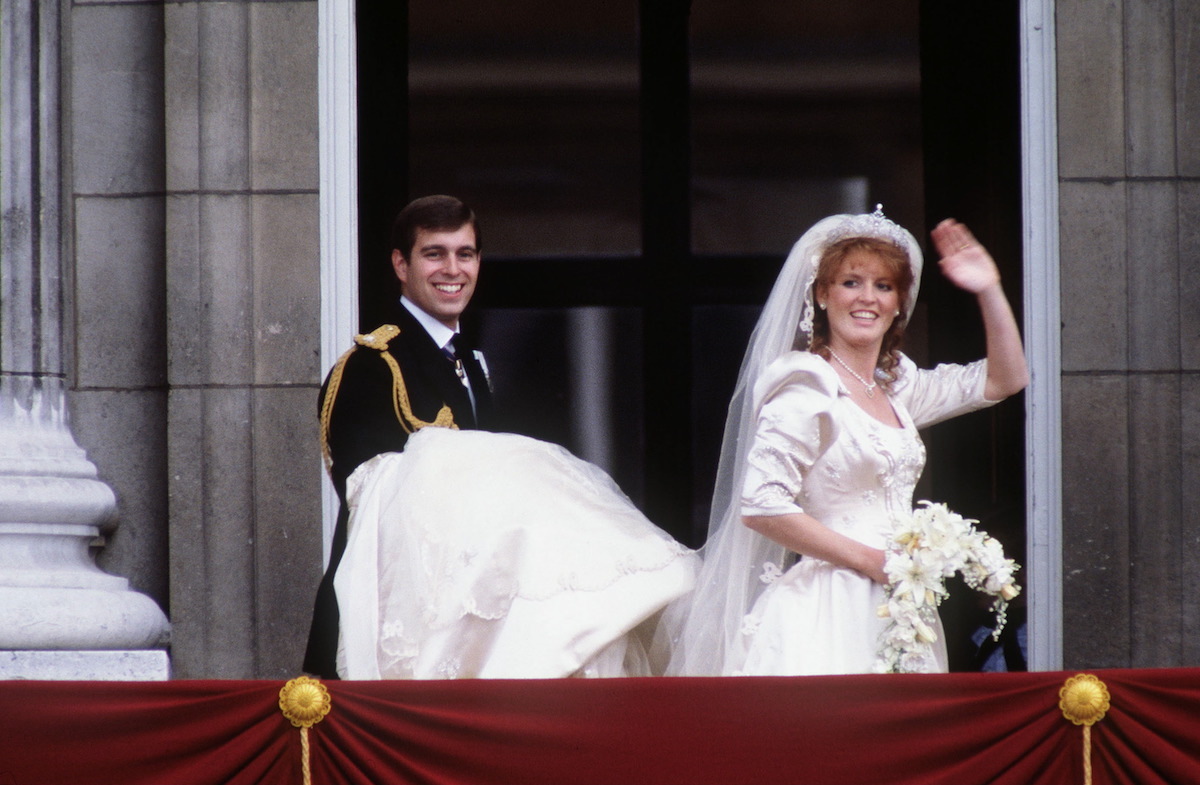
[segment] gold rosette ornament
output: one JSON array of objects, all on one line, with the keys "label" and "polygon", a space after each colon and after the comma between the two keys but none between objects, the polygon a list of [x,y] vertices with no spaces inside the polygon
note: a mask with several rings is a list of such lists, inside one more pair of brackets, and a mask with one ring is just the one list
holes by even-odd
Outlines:
[{"label": "gold rosette ornament", "polygon": [[300,728],[302,752],[302,769],[304,785],[310,785],[311,779],[308,729],[320,722],[331,710],[332,701],[326,686],[319,681],[306,676],[289,680],[279,692],[279,706],[284,716],[296,727]]},{"label": "gold rosette ornament", "polygon": [[284,715],[296,727],[308,728],[321,721],[331,710],[331,701],[327,688],[319,681],[306,676],[302,676],[291,680],[281,689],[279,701],[280,708]]},{"label": "gold rosette ornament", "polygon": [[1065,718],[1074,724],[1083,726],[1083,757],[1085,785],[1091,785],[1092,779],[1091,754],[1091,739],[1090,732],[1092,724],[1103,719],[1111,704],[1109,691],[1103,682],[1091,674],[1079,674],[1067,679],[1064,685],[1059,692],[1060,699],[1059,706]]},{"label": "gold rosette ornament", "polygon": [[1079,674],[1068,679],[1060,691],[1060,706],[1065,718],[1077,725],[1089,726],[1103,718],[1110,706],[1110,696],[1105,684],[1092,674]]}]

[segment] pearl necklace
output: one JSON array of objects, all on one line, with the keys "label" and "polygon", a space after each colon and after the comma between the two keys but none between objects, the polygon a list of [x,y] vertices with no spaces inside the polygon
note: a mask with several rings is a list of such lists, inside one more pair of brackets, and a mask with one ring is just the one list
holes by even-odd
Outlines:
[{"label": "pearl necklace", "polygon": [[869,397],[873,399],[878,382],[869,383],[853,369],[835,352],[829,347],[830,356],[838,363],[849,373],[864,386],[866,393]]}]

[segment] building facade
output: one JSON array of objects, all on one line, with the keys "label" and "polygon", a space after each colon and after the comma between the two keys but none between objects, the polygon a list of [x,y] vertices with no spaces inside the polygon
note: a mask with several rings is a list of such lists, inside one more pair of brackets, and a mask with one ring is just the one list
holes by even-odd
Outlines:
[{"label": "building facade", "polygon": [[[32,149],[58,149],[57,169],[46,169],[39,221],[55,231],[60,294],[49,311],[18,308],[29,296],[9,283],[22,251],[4,245],[4,335],[58,334],[59,360],[22,365],[7,351],[0,376],[62,380],[70,431],[115,497],[115,525],[105,521],[96,563],[157,603],[170,621],[170,672],[180,678],[287,678],[297,674],[324,547],[325,494],[316,435],[316,396],[323,373],[358,327],[357,249],[370,230],[358,209],[360,151],[359,125],[383,126],[390,97],[360,92],[381,65],[356,59],[356,33],[351,0],[186,1],[2,0],[6,30],[24,29],[35,48],[4,47],[5,86],[30,73],[33,95],[45,97]],[[1020,98],[1021,218],[1012,234],[1034,379],[1024,399],[1024,520],[1034,668],[1165,667],[1200,664],[1200,562],[1192,556],[1200,530],[1200,232],[1200,89],[1188,68],[1200,58],[1200,9],[1185,1],[1022,0],[1016,22],[1011,68],[1022,75]],[[844,94],[917,107],[924,84],[911,62],[893,79],[888,52],[847,50],[880,66],[876,75],[822,84],[815,69],[800,88],[758,77],[758,95],[786,89],[848,119]],[[498,208],[483,216],[501,256],[549,253],[536,238],[557,228],[603,255],[627,253],[604,243],[637,234],[637,216],[595,213],[576,230],[565,220],[543,228]],[[435,49],[424,61],[423,37],[448,36],[462,24],[451,9],[438,20],[401,27],[396,52],[412,56],[410,103],[446,113],[438,98],[455,77],[454,56]],[[597,90],[619,108],[622,90],[637,90],[644,48],[600,47],[595,59],[562,74],[555,90]],[[860,172],[822,174],[822,205],[874,193],[908,194],[893,181],[921,181],[922,165],[898,143],[861,183]],[[743,77],[714,51],[710,60],[694,61],[690,77],[718,96]],[[474,90],[515,91],[510,80],[522,80],[521,102],[537,91],[537,73],[513,68]],[[384,146],[432,149],[411,118]],[[5,93],[5,134],[10,140],[24,107]],[[562,51],[572,50],[572,20],[549,20]],[[701,179],[716,193],[733,193],[729,172]],[[943,12],[940,2],[910,3],[914,20]],[[823,30],[861,33],[864,23],[825,19]],[[508,30],[536,30],[541,17],[534,6]],[[426,185],[418,161],[396,192]],[[900,219],[911,226],[925,221],[923,211],[900,207]],[[690,107],[697,116],[720,103],[697,96]],[[796,30],[819,4],[797,4]],[[712,225],[696,201],[692,228]],[[787,166],[745,157],[731,166]],[[604,25],[579,9],[581,29]],[[909,43],[928,49],[913,20]],[[703,159],[704,131],[695,131],[696,159]],[[707,12],[695,1],[692,22],[700,27]],[[635,31],[637,6],[621,23]],[[477,113],[502,111],[480,99]],[[641,198],[671,200],[650,189]],[[829,131],[788,127],[799,135]],[[511,309],[537,307],[514,298]]]}]

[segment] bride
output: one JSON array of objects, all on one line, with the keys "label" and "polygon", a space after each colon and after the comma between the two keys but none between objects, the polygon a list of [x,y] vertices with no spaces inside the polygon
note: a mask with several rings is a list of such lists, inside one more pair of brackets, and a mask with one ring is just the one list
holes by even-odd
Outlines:
[{"label": "bride", "polygon": [[[922,264],[921,250],[910,233],[883,216],[879,207],[874,214],[832,216],[817,223],[797,241],[778,278],[750,340],[728,415],[704,563],[692,598],[679,611],[684,629],[674,640],[669,673],[684,675],[871,673],[875,665],[878,636],[887,623],[876,614],[885,597],[884,547],[895,526],[911,515],[914,489],[926,455],[917,429],[989,405],[1023,389],[1029,379],[1020,337],[993,259],[962,224],[948,219],[932,231],[944,276],[977,298],[986,331],[987,358],[968,365],[944,365],[921,371],[898,348],[915,305]],[[938,634],[937,668],[946,670],[945,645]]]},{"label": "bride", "polygon": [[647,650],[657,611],[692,588],[697,557],[647,520],[604,472],[555,445],[516,435],[428,426],[411,435],[403,452],[380,454],[358,467],[348,480],[349,527],[346,551],[334,582],[341,612],[338,675],[348,679],[548,678],[571,676],[652,675]]}]

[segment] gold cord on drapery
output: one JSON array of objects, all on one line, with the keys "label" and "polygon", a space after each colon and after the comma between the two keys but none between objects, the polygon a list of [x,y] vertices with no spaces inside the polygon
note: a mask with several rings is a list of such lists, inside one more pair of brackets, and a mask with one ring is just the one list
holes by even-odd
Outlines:
[{"label": "gold cord on drapery", "polygon": [[303,785],[311,785],[310,751],[308,734],[309,728],[318,723],[330,712],[332,703],[327,688],[319,681],[306,676],[302,676],[288,681],[280,691],[279,705],[283,714],[292,724],[300,729],[301,745]]},{"label": "gold cord on drapery", "polygon": [[1083,734],[1083,760],[1085,785],[1092,785],[1091,746],[1091,726],[1103,718],[1111,705],[1109,692],[1105,684],[1092,674],[1079,674],[1067,679],[1059,693],[1060,699],[1059,706],[1065,718],[1076,725],[1081,725]]}]

